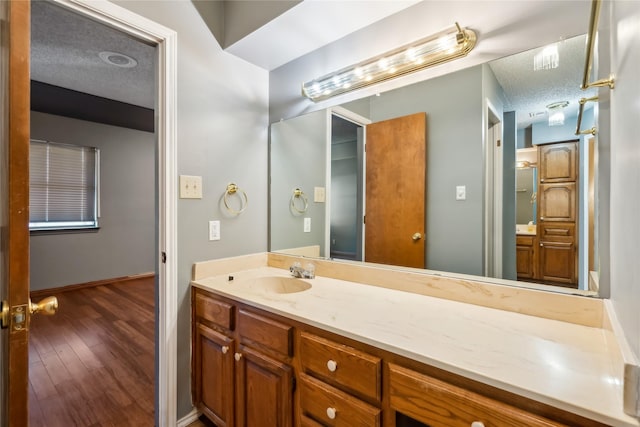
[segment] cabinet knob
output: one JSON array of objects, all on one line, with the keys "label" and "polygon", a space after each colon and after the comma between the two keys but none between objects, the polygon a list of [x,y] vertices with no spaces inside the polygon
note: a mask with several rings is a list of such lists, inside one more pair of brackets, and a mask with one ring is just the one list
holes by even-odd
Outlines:
[{"label": "cabinet knob", "polygon": [[229,346],[222,346],[221,350],[223,354],[227,354],[229,350]]},{"label": "cabinet knob", "polygon": [[540,221],[544,221],[544,217],[540,217]]},{"label": "cabinet knob", "polygon": [[328,418],[333,420],[334,419],[335,419],[337,412],[335,408],[329,407],[328,409],[327,407],[326,413]]},{"label": "cabinet knob", "polygon": [[543,243],[540,243],[539,246],[542,247],[543,247]]},{"label": "cabinet knob", "polygon": [[484,423],[480,421],[474,421],[471,423],[471,427],[484,427]]},{"label": "cabinet knob", "polygon": [[236,361],[240,361],[241,357],[242,359],[242,354],[240,353],[236,353],[235,352],[234,357]]},{"label": "cabinet knob", "polygon": [[335,372],[337,368],[337,362],[333,360],[328,360],[326,365],[328,370],[331,372]]}]

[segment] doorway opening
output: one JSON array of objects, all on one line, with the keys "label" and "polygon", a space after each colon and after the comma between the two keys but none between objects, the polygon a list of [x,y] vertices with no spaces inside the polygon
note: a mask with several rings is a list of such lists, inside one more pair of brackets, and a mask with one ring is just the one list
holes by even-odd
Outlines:
[{"label": "doorway opening", "polygon": [[331,177],[330,226],[330,251],[329,256],[332,258],[363,261],[363,216],[364,154],[364,129],[363,125],[347,119],[333,112],[331,116],[331,158],[330,173]]},{"label": "doorway opening", "polygon": [[[150,190],[151,194],[154,219],[151,248],[152,270],[155,274],[153,302],[156,306],[153,315],[154,323],[153,346],[155,350],[153,375],[156,382],[152,400],[155,408],[155,420],[150,421],[159,426],[176,425],[176,334],[177,302],[175,297],[177,284],[177,238],[176,234],[177,216],[175,183],[177,179],[176,162],[176,63],[177,53],[176,32],[111,3],[86,3],[73,0],[59,0],[55,4],[68,12],[73,12],[95,24],[104,25],[144,44],[154,46],[156,62],[152,67],[152,81],[155,98],[153,102],[155,135],[152,139],[151,172],[153,185]],[[126,239],[120,243],[127,245]]]}]

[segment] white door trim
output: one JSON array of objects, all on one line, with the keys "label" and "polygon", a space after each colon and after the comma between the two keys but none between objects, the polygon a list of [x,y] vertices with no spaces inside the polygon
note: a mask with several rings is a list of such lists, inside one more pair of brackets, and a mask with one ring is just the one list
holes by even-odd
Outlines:
[{"label": "white door trim", "polygon": [[485,174],[484,180],[485,184],[484,219],[484,275],[496,278],[502,278],[502,267],[503,250],[502,246],[503,234],[503,218],[502,199],[503,177],[502,122],[501,115],[488,98],[485,102],[484,122],[485,122],[483,131],[485,150],[484,156]]},{"label": "white door trim", "polygon": [[[177,248],[177,58],[177,33],[172,30],[119,6],[104,0],[53,0],[58,4],[86,16],[143,40],[156,44],[158,53],[157,74],[156,132],[158,155],[158,236],[157,271],[158,277],[156,357],[156,427],[176,427],[177,415],[176,411],[177,395],[176,387],[177,375]],[[162,263],[162,254],[166,254],[166,263]]]}]

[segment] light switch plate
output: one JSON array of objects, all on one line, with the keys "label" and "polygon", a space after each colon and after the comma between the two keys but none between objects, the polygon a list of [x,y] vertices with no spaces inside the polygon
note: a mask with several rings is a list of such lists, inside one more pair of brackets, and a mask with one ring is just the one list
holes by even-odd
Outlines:
[{"label": "light switch plate", "polygon": [[180,183],[180,199],[202,199],[202,176],[194,176],[180,175],[179,179]]},{"label": "light switch plate", "polygon": [[466,200],[466,186],[462,185],[458,186],[456,186],[456,200]]},{"label": "light switch plate", "polygon": [[215,241],[220,240],[220,221],[218,220],[211,220],[213,221],[209,221],[209,240],[211,241]]},{"label": "light switch plate", "polygon": [[304,220],[304,232],[307,233],[311,232],[311,218],[309,217],[305,217]]},{"label": "light switch plate", "polygon": [[325,188],[323,187],[314,187],[314,202],[320,203],[324,203],[326,198],[325,193]]}]

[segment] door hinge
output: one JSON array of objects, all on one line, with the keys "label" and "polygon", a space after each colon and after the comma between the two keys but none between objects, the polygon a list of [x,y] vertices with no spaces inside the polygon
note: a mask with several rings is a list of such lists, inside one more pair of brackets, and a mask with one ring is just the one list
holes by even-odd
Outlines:
[{"label": "door hinge", "polygon": [[166,262],[166,252],[162,252],[161,257],[161,261],[164,265]]},{"label": "door hinge", "polygon": [[501,145],[501,140],[497,140],[497,147],[500,147]]},{"label": "door hinge", "polygon": [[297,384],[296,379],[297,378],[293,377],[291,379],[292,392],[295,392]]},{"label": "door hinge", "polygon": [[363,215],[363,224],[366,224],[366,215]]}]

